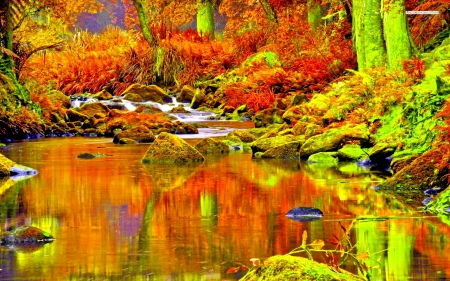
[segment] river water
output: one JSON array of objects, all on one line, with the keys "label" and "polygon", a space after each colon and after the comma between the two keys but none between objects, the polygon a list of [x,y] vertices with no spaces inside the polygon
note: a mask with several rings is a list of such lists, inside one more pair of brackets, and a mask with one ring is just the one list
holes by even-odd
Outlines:
[{"label": "river water", "polygon": [[[445,256],[449,251],[450,228],[436,217],[426,216],[419,211],[404,209],[399,203],[371,189],[384,176],[350,165],[328,169],[309,166],[305,162],[253,159],[248,152],[236,151],[226,156],[207,157],[206,163],[191,165],[144,165],[139,162],[150,144],[128,145],[114,145],[111,138],[77,138],[54,138],[17,142],[0,149],[1,153],[18,163],[38,169],[39,174],[0,191],[0,223],[4,228],[23,225],[33,225],[51,233],[57,240],[40,248],[0,248],[0,280],[236,280],[246,272],[227,273],[228,268],[243,265],[251,267],[250,258],[264,259],[272,255],[287,253],[301,244],[303,230],[308,231],[308,241],[342,236],[341,224],[348,228],[353,219],[358,218],[350,232],[351,240],[360,253],[367,251],[372,255],[367,264],[375,267],[371,270],[372,280],[450,280],[450,264]],[[289,210],[298,206],[316,207],[324,211],[324,219],[309,222],[296,222],[284,216]],[[82,152],[101,152],[111,156],[90,160],[76,158]],[[357,274],[357,267],[350,260],[342,267]],[[193,145],[200,140],[192,137],[186,140]],[[246,123],[232,123],[238,127],[247,127]],[[332,245],[327,241],[325,248],[332,249]],[[323,261],[322,256],[316,255],[317,261]]]}]

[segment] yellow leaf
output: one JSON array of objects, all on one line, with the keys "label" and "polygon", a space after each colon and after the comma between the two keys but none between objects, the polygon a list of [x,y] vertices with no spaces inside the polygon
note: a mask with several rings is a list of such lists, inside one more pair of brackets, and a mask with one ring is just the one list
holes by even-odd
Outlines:
[{"label": "yellow leaf", "polygon": [[304,247],[306,246],[307,236],[307,232],[308,231],[304,230],[302,236],[302,245],[300,246]]},{"label": "yellow leaf", "polygon": [[365,259],[369,258],[369,254],[366,250],[366,252],[363,252],[359,254],[355,257],[357,257],[357,259],[362,260],[367,260]]},{"label": "yellow leaf", "polygon": [[310,245],[312,248],[318,250],[322,249],[325,244],[323,240],[319,239],[317,239],[313,241]]}]

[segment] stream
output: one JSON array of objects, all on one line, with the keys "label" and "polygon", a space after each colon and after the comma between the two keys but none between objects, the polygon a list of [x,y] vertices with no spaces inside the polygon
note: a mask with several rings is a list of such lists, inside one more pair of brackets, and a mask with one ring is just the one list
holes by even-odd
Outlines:
[{"label": "stream", "polygon": [[[308,242],[342,236],[342,226],[347,227],[355,220],[349,236],[359,253],[368,252],[372,255],[367,263],[371,268],[371,280],[450,280],[450,264],[445,257],[450,249],[450,228],[438,218],[403,208],[397,201],[371,189],[386,176],[349,164],[342,164],[336,168],[321,168],[296,160],[292,161],[252,159],[251,153],[239,150],[224,156],[208,156],[203,164],[168,165],[144,165],[139,162],[150,144],[114,145],[111,138],[93,138],[73,137],[17,141],[0,148],[0,153],[18,163],[37,169],[39,174],[31,178],[16,182],[10,188],[6,179],[0,181],[0,223],[6,228],[13,226],[30,225],[38,227],[52,234],[57,240],[42,247],[0,247],[0,280],[238,280],[246,271],[227,273],[228,268],[244,265],[251,268],[250,258],[264,259],[275,254],[285,254],[301,245],[303,230],[308,232]],[[193,145],[203,137],[222,135],[233,129],[244,129],[252,126],[251,122],[206,121],[210,131],[201,131],[199,135],[180,135]],[[288,219],[285,215],[290,209],[300,206],[313,207],[323,210],[323,219],[309,222],[300,222]],[[84,152],[100,152],[111,156],[95,159],[80,159],[75,156]],[[349,260],[341,267],[357,274],[357,266]],[[314,255],[317,261],[324,262],[322,255]],[[324,248],[333,249],[332,245],[327,241]]]}]

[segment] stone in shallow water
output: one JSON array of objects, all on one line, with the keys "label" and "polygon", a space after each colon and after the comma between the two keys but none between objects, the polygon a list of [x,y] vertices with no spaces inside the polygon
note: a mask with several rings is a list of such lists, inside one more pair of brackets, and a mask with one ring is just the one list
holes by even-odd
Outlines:
[{"label": "stone in shallow water", "polygon": [[0,244],[7,245],[29,244],[42,243],[48,243],[53,241],[54,237],[48,233],[38,228],[31,226],[22,226],[12,231],[4,233],[5,234],[0,235]]},{"label": "stone in shallow water", "polygon": [[317,220],[323,217],[323,212],[320,210],[316,208],[312,207],[297,207],[292,209],[285,215],[290,219],[302,222],[305,222]]}]

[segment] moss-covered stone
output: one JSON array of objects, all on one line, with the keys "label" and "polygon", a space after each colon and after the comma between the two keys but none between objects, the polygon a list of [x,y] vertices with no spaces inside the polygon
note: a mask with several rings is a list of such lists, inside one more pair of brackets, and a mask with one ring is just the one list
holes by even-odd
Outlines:
[{"label": "moss-covered stone", "polygon": [[198,150],[200,153],[205,154],[225,154],[230,152],[229,146],[223,141],[218,139],[212,138],[204,138],[193,147]]},{"label": "moss-covered stone", "polygon": [[360,160],[363,158],[367,158],[367,154],[359,145],[355,145],[347,144],[349,145],[345,145],[337,151],[337,155],[340,160],[347,161],[355,161]]},{"label": "moss-covered stone", "polygon": [[282,118],[283,115],[285,111],[280,109],[274,108],[269,108],[257,112],[254,117],[254,121],[256,129],[257,128],[262,127],[266,127],[272,124],[283,124],[284,122]]},{"label": "moss-covered stone", "polygon": [[135,140],[136,142],[147,143],[152,142],[156,139],[152,131],[145,126],[141,125],[124,131],[115,135],[113,141],[115,143],[119,143],[121,139],[125,138]]},{"label": "moss-covered stone", "polygon": [[52,90],[46,94],[49,98],[50,101],[54,107],[61,107],[69,108],[71,107],[71,103],[70,98],[63,93],[57,90]]},{"label": "moss-covered stone", "polygon": [[252,270],[240,280],[245,281],[272,280],[293,280],[312,281],[321,280],[325,281],[362,280],[367,280],[342,269],[339,273],[334,271],[328,266],[305,258],[287,255],[276,255],[267,259],[258,267]]},{"label": "moss-covered stone", "polygon": [[122,94],[122,96],[126,96],[127,94],[131,94],[131,93],[139,95],[143,100],[147,101],[156,102],[162,104],[165,102],[170,101],[171,99],[167,93],[162,89],[159,87],[155,85],[151,85],[147,86],[139,84],[133,84],[128,87]]},{"label": "moss-covered stone", "polygon": [[307,157],[311,155],[319,152],[336,151],[348,142],[358,142],[363,145],[368,145],[370,142],[370,134],[366,125],[365,124],[355,125],[349,125],[338,128],[333,128],[326,131],[322,134],[313,136],[307,140],[300,150],[300,157]]},{"label": "moss-covered stone", "polygon": [[338,160],[335,156],[334,158],[331,153],[321,152],[310,155],[307,160],[307,162],[311,164],[325,164],[329,166],[337,166],[338,162]]},{"label": "moss-covered stone", "polygon": [[283,136],[280,136],[268,138],[259,139],[251,143],[251,147],[252,153],[254,156],[256,152],[265,152],[269,150],[280,146],[287,143],[297,141],[296,137],[292,135],[287,135]]},{"label": "moss-covered stone", "polygon": [[10,176],[10,170],[15,164],[15,162],[9,159],[2,154],[0,154],[0,177]]},{"label": "moss-covered stone", "polygon": [[13,245],[18,245],[22,244],[22,245],[38,243],[46,243],[51,242],[54,240],[53,236],[46,232],[38,228],[31,226],[23,226],[17,228],[13,231],[4,233],[0,235],[0,244]]},{"label": "moss-covered stone", "polygon": [[145,164],[154,163],[172,163],[195,162],[204,162],[204,157],[199,152],[185,141],[179,137],[168,133],[161,133],[156,139],[150,146],[141,161]]},{"label": "moss-covered stone", "polygon": [[369,154],[369,157],[371,161],[376,162],[385,161],[386,158],[392,155],[393,155],[397,148],[397,146],[398,145],[389,143],[381,142],[382,143],[377,143],[371,150]]},{"label": "moss-covered stone", "polygon": [[256,140],[256,137],[247,131],[241,130],[236,130],[231,132],[226,136],[229,137],[235,136],[238,137],[242,142],[246,143],[250,143]]},{"label": "moss-covered stone", "polygon": [[77,158],[84,159],[91,159],[100,158],[110,156],[112,156],[107,154],[96,152],[87,152],[85,153],[79,153],[81,154],[77,155]]},{"label": "moss-covered stone", "polygon": [[101,91],[93,95],[92,94],[92,98],[95,98],[99,100],[109,100],[113,99],[113,95],[108,92],[104,90]]},{"label": "moss-covered stone", "polygon": [[178,105],[178,106],[173,108],[168,112],[173,113],[183,113],[188,114],[191,112],[187,110],[186,110],[183,105]]},{"label": "moss-covered stone", "polygon": [[[101,113],[99,114],[104,114],[105,116],[109,113],[110,109],[104,104],[100,102],[95,102],[91,103],[86,103],[77,109],[78,112],[88,117],[89,118],[93,117],[96,114]],[[82,120],[77,120],[80,121]]]},{"label": "moss-covered stone", "polygon": [[270,149],[264,152],[261,156],[261,158],[270,158],[291,159],[298,159],[299,157],[299,150],[303,142],[297,141],[292,142],[284,143],[279,146]]},{"label": "moss-covered stone", "polygon": [[139,143],[135,140],[128,138],[122,138],[119,140],[119,144],[136,144]]},{"label": "moss-covered stone", "polygon": [[181,90],[179,94],[176,99],[179,102],[188,102],[190,103],[193,99],[195,95],[196,91],[195,88],[192,87],[187,85],[184,85]]},{"label": "moss-covered stone", "polygon": [[138,94],[136,93],[130,92],[126,94],[125,94],[122,99],[125,100],[133,102],[141,102],[143,101],[142,97]]},{"label": "moss-covered stone", "polygon": [[414,197],[421,201],[425,198],[423,191],[434,187],[437,188],[443,188],[447,187],[448,183],[447,177],[443,176],[449,173],[449,168],[450,160],[439,147],[431,150],[420,156],[409,165],[403,168],[392,177],[378,185],[380,190],[391,191],[395,191],[400,190],[412,198]]}]

